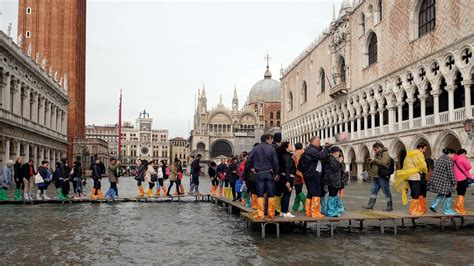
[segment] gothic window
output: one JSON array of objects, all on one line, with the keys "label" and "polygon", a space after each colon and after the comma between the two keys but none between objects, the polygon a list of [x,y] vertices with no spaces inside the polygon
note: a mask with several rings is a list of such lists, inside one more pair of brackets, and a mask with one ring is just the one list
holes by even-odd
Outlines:
[{"label": "gothic window", "polygon": [[377,62],[377,37],[375,33],[372,33],[369,42],[368,51],[368,55],[369,61],[368,59],[368,64],[371,65]]},{"label": "gothic window", "polygon": [[276,115],[276,119],[282,119],[280,118],[281,116],[280,111],[277,111]]},{"label": "gothic window", "polygon": [[289,93],[288,106],[288,111],[292,111],[293,109],[293,93],[291,92]]},{"label": "gothic window", "polygon": [[306,81],[303,81],[302,94],[302,103],[306,103],[307,101],[307,85]]},{"label": "gothic window", "polygon": [[277,121],[276,125],[277,123],[277,127],[280,127],[280,121]]},{"label": "gothic window", "polygon": [[435,4],[436,6],[435,0],[422,0],[422,2],[419,13],[418,36],[422,36],[428,33],[434,29],[436,24],[436,23]]},{"label": "gothic window", "polygon": [[273,119],[273,112],[270,112],[270,119]]},{"label": "gothic window", "polygon": [[326,80],[325,73],[324,69],[321,69],[320,74],[320,93],[324,93],[325,91],[325,82]]},{"label": "gothic window", "polygon": [[341,56],[339,60],[339,70],[340,80],[341,84],[342,82],[346,82],[346,70],[345,61],[343,57]]}]

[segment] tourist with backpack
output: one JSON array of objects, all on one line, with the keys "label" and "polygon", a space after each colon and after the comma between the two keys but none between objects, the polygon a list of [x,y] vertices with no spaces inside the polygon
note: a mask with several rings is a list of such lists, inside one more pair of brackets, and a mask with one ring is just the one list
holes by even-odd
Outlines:
[{"label": "tourist with backpack", "polygon": [[[403,193],[402,198],[403,203],[406,204],[406,182],[410,190],[411,197],[408,214],[420,216],[425,214],[427,209],[425,199],[421,193],[422,191],[422,186],[425,182],[422,180],[428,172],[427,166],[424,154],[427,148],[427,144],[421,143],[417,145],[417,149],[408,151],[403,164],[403,169],[397,171],[396,177],[395,177],[398,190],[401,188],[401,192]],[[405,185],[401,186],[401,182],[405,182]]]},{"label": "tourist with backpack", "polygon": [[369,167],[368,176],[372,178],[371,193],[369,201],[367,206],[363,208],[372,210],[376,202],[377,196],[380,189],[382,189],[387,201],[387,207],[384,211],[393,211],[393,204],[392,197],[389,186],[389,179],[391,175],[394,171],[394,162],[388,153],[388,149],[384,147],[383,143],[375,143],[373,146],[373,150],[375,154],[374,159],[368,158]]}]

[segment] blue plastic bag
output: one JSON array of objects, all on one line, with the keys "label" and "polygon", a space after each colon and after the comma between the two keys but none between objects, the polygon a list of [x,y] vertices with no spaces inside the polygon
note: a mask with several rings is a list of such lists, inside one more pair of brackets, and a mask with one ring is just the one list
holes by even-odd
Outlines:
[{"label": "blue plastic bag", "polygon": [[106,193],[105,198],[108,199],[115,200],[117,197],[116,193],[114,189],[109,189]]},{"label": "blue plastic bag", "polygon": [[237,180],[236,181],[235,186],[235,190],[236,192],[240,192],[242,187],[242,183],[243,184],[241,180],[239,179]]}]

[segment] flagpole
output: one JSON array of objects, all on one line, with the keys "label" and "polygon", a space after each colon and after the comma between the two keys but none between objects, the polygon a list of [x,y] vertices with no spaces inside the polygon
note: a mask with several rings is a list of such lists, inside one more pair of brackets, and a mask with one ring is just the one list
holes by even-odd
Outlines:
[{"label": "flagpole", "polygon": [[119,110],[118,127],[118,159],[121,160],[122,155],[121,151],[122,147],[121,130],[122,132],[122,90],[120,90]]}]

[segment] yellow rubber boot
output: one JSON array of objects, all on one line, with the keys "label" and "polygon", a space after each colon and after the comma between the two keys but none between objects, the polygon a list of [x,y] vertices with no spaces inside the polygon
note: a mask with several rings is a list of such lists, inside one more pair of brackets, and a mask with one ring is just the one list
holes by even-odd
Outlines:
[{"label": "yellow rubber boot", "polygon": [[257,211],[255,213],[253,217],[255,219],[261,220],[265,218],[264,215],[264,210],[265,200],[262,196],[261,198],[257,198]]},{"label": "yellow rubber boot", "polygon": [[275,210],[279,212],[280,214],[281,212],[281,198],[280,196],[276,196],[275,199]]},{"label": "yellow rubber boot", "polygon": [[138,197],[144,197],[144,190],[143,186],[139,186],[138,188],[139,190]]}]

